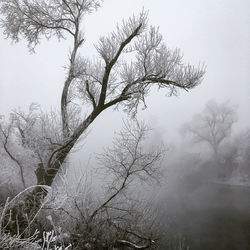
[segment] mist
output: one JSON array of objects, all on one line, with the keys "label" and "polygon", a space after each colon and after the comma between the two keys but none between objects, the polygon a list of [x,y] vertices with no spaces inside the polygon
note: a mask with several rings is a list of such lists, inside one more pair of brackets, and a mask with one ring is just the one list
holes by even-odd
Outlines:
[{"label": "mist", "polygon": [[[220,145],[218,162],[211,146],[205,138],[207,135],[203,129],[202,133],[204,137],[197,138],[184,136],[182,125],[179,134],[183,143],[174,146],[169,150],[166,165],[165,180],[158,199],[162,224],[162,228],[165,233],[165,237],[162,244],[162,249],[178,249],[181,245],[182,249],[249,249],[249,207],[250,203],[249,196],[249,163],[246,155],[249,154],[249,149],[243,141],[249,141],[249,130],[240,129],[235,119],[230,133]],[[204,109],[200,114],[209,119]],[[191,128],[196,127],[193,119]],[[187,123],[183,125],[186,129]],[[189,136],[192,131],[188,131]]]},{"label": "mist", "polygon": [[[72,62],[71,54],[74,42],[70,35],[57,39],[56,34],[50,38],[41,36],[33,51],[29,51],[24,36],[20,35],[19,41],[13,41],[1,31],[0,42],[0,129],[0,212],[8,210],[8,196],[16,202],[16,196],[31,186],[41,184],[49,187],[46,203],[30,231],[40,230],[40,240],[43,234],[51,232],[57,236],[68,235],[59,245],[64,249],[71,244],[77,249],[131,249],[133,244],[151,249],[173,250],[250,249],[250,168],[249,164],[250,136],[249,116],[250,96],[249,73],[250,59],[250,3],[246,0],[236,2],[232,0],[210,1],[161,0],[154,2],[143,0],[135,1],[105,0],[98,9],[83,14],[81,27],[84,40],[79,46],[78,53],[94,62],[101,55],[98,40],[111,32],[128,17],[148,10],[148,26],[144,32],[150,31],[150,25],[157,26],[168,51],[180,51],[181,65],[192,65],[200,74],[200,80],[191,88],[162,88],[158,85],[146,90],[134,106],[136,116],[126,111],[128,106],[115,106],[100,113],[93,123],[89,122],[83,134],[74,140],[74,145],[57,169],[58,173],[51,182],[37,181],[40,162],[57,164],[61,159],[53,162],[59,146],[64,145],[67,137],[62,124],[61,94]],[[98,87],[78,94],[89,95],[85,102],[73,95],[67,104],[75,105],[69,113],[73,118],[68,134],[73,135],[77,127],[97,105]],[[31,219],[26,221],[18,211],[25,211],[18,203],[14,214],[24,221],[7,223],[7,219],[0,219],[0,237],[2,224],[7,233],[17,235],[22,228],[27,231]],[[128,57],[124,56],[117,66],[122,67]],[[114,80],[123,69],[115,70]],[[27,240],[32,234],[21,235]],[[101,73],[101,63],[95,73]],[[118,87],[108,94],[117,92]]]}]

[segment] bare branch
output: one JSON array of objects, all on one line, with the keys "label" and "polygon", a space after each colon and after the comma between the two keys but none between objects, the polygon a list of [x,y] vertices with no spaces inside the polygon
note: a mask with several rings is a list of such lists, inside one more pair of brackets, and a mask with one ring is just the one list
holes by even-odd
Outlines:
[{"label": "bare branch", "polygon": [[125,246],[129,247],[133,249],[147,249],[151,246],[149,244],[141,246],[139,245],[137,245],[132,242],[125,240],[118,240],[117,239],[116,244],[120,246]]},{"label": "bare branch", "polygon": [[96,108],[96,104],[95,99],[92,93],[91,93],[88,80],[86,80],[86,90],[89,96],[89,97],[91,100],[93,107],[94,110]]},{"label": "bare branch", "polygon": [[[118,135],[118,136],[113,143],[114,145],[112,149],[107,149],[104,154],[100,155],[99,160],[100,164],[104,166],[109,176],[113,174],[114,180],[112,188],[116,190],[94,211],[90,217],[90,223],[94,217],[112,201],[125,190],[128,184],[132,182],[135,176],[139,178],[144,181],[150,178],[155,178],[159,169],[157,165],[162,157],[163,151],[151,152],[144,152],[142,146],[148,131],[148,128],[143,124],[136,122],[135,124],[129,123],[124,123],[124,127],[122,131]],[[114,183],[118,182],[117,187]]]},{"label": "bare branch", "polygon": [[[128,21],[123,23],[122,29],[117,29],[117,34],[113,33],[110,38],[103,38],[100,40],[100,44],[97,48],[99,52],[105,61],[106,65],[105,67],[105,71],[102,82],[102,87],[99,102],[100,106],[104,105],[108,84],[110,72],[120,56],[125,47],[132,41],[132,39],[139,35],[145,28],[147,19],[147,13],[142,12],[138,19],[134,17],[130,18]],[[118,40],[114,41],[114,39],[115,38]]]},{"label": "bare branch", "polygon": [[[6,18],[1,20],[1,27],[3,27],[6,36],[10,38],[17,43],[22,36],[28,41],[28,45],[31,50],[38,44],[42,36],[49,38],[55,35],[59,38],[64,38],[63,32],[65,31],[74,37],[76,30],[75,23],[79,17],[85,12],[90,12],[99,5],[98,1],[88,1],[84,0],[78,1],[75,0],[71,1],[66,0],[62,1],[58,0],[47,1],[43,0],[39,1],[21,0],[2,0],[0,3],[0,13]],[[78,9],[79,5],[82,8]]]},{"label": "bare branch", "polygon": [[24,167],[22,163],[18,160],[10,150],[8,147],[8,143],[12,127],[12,124],[11,124],[7,127],[7,131],[4,131],[1,124],[0,125],[0,131],[4,138],[3,139],[3,146],[5,151],[12,161],[14,161],[17,165],[19,167],[21,180],[23,187],[26,188],[26,185],[24,175]]}]

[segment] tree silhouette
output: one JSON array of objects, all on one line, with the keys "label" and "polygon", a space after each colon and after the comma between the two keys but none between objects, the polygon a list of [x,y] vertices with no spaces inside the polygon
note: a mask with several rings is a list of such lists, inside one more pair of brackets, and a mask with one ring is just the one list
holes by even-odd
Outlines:
[{"label": "tree silhouette", "polygon": [[204,109],[201,113],[194,116],[191,121],[185,124],[182,129],[185,133],[189,133],[192,137],[194,142],[197,143],[204,142],[210,146],[214,153],[216,161],[218,159],[219,155],[219,150],[220,146],[226,138],[230,135],[232,128],[233,124],[237,121],[237,115],[234,106],[229,104],[228,102],[220,104],[216,103],[215,101],[211,100],[206,105]]}]

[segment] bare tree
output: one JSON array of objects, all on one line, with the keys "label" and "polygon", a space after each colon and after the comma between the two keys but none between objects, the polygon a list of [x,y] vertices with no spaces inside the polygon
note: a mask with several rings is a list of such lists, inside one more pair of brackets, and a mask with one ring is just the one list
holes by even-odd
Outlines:
[{"label": "bare tree", "polygon": [[113,141],[113,148],[106,149],[105,153],[101,155],[99,159],[101,166],[104,166],[105,170],[109,177],[113,179],[108,192],[109,197],[94,211],[90,217],[90,221],[91,220],[113,200],[123,192],[131,182],[133,182],[136,178],[144,181],[151,179],[158,180],[159,167],[157,163],[161,160],[163,153],[162,149],[146,152],[143,148],[143,142],[145,142],[146,137],[149,130],[145,125],[140,123],[136,122],[136,124],[128,123],[124,123],[124,129],[119,133],[117,138]]},{"label": "bare tree", "polygon": [[[56,210],[75,221],[71,224],[77,224],[78,232],[82,230],[82,234],[78,237],[84,238],[84,244],[89,244],[101,249],[115,245],[121,247],[127,246],[134,249],[145,249],[150,248],[156,238],[158,233],[155,225],[156,219],[156,214],[153,210],[149,201],[145,201],[141,196],[138,199],[138,183],[140,182],[146,185],[152,182],[158,182],[161,172],[161,164],[164,154],[164,147],[150,148],[145,147],[150,130],[145,124],[137,122],[125,122],[122,131],[118,133],[113,142],[113,146],[105,149],[103,154],[98,155],[99,160],[98,173],[105,177],[106,187],[101,195],[95,194],[95,199],[89,198],[92,196],[88,187],[83,188],[88,192],[83,194],[83,189],[80,190],[81,194],[79,198],[76,191],[65,198],[63,203],[70,204],[69,206],[62,204]],[[85,185],[81,178],[79,178],[80,185]],[[83,239],[78,240],[78,242],[83,241]],[[84,233],[85,237],[81,237]]]},{"label": "bare tree", "polygon": [[210,146],[214,153],[216,161],[218,159],[218,155],[220,146],[230,135],[232,128],[233,124],[237,121],[237,117],[235,107],[231,105],[227,102],[225,103],[219,104],[214,101],[209,101],[206,105],[204,109],[200,114],[193,116],[192,120],[184,125],[182,129],[185,133],[189,133],[192,137],[195,143],[204,142]]},{"label": "bare tree", "polygon": [[[37,168],[43,168],[43,184],[50,186],[69,153],[81,136],[100,113],[111,107],[121,107],[129,113],[135,115],[139,104],[144,103],[151,86],[168,89],[170,95],[177,94],[177,88],[187,90],[192,89],[200,83],[204,74],[204,67],[196,67],[189,65],[183,65],[182,56],[179,50],[170,50],[165,44],[157,28],[148,25],[147,12],[143,11],[137,16],[130,17],[127,21],[123,20],[122,24],[111,34],[100,38],[96,46],[99,56],[93,61],[83,57],[79,52],[80,47],[84,44],[84,36],[81,28],[83,16],[97,9],[101,5],[99,0],[53,0],[49,1],[43,0],[39,1],[33,0],[0,0],[1,25],[7,38],[17,42],[22,38],[28,42],[28,48],[34,52],[35,46],[44,38],[58,37],[58,39],[71,37],[72,43],[72,49],[67,67],[68,71],[61,96],[60,123],[60,143],[54,146],[53,151],[48,151],[49,159],[42,159]],[[75,97],[84,104],[84,110],[78,112],[79,118],[72,121],[70,110],[77,102],[72,102]],[[39,188],[36,192],[42,192]],[[129,52],[131,57],[127,56]],[[133,58],[128,60],[125,58]]]}]

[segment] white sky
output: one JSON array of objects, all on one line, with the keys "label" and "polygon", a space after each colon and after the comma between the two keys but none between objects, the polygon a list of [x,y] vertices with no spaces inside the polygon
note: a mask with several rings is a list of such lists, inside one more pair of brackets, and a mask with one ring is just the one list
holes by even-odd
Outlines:
[{"label": "white sky", "polygon": [[[250,0],[244,0],[149,0],[106,0],[97,12],[86,18],[84,30],[87,40],[82,51],[86,55],[92,56],[95,52],[93,45],[100,35],[112,31],[116,24],[118,22],[134,13],[139,13],[143,6],[149,10],[149,16],[150,24],[160,27],[160,31],[163,35],[167,45],[171,48],[179,47],[184,54],[184,60],[198,66],[198,62],[204,62],[207,66],[207,72],[201,85],[189,92],[180,92],[180,96],[168,98],[164,92],[160,93],[153,92],[147,100],[148,109],[139,113],[139,117],[144,119],[162,132],[162,136],[167,141],[173,139],[173,132],[178,130],[182,122],[188,121],[194,113],[201,111],[207,101],[213,98],[222,102],[228,99],[239,106],[241,126],[249,127],[250,87],[249,81],[250,77]],[[47,109],[53,106],[59,107],[60,97],[65,75],[63,67],[66,63],[69,51],[70,41],[63,41],[59,43],[55,40],[49,41],[45,40],[36,48],[36,54],[29,54],[28,50],[23,41],[12,46],[9,40],[5,40],[1,35],[0,43],[0,114],[6,114],[18,106],[25,108],[32,102],[37,102]],[[99,118],[93,127],[89,141],[93,139],[96,143],[108,141],[113,132],[121,123],[120,115],[109,110]]]}]

